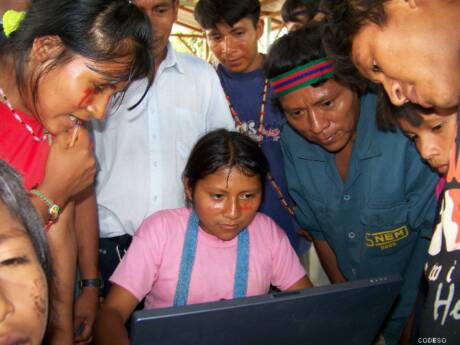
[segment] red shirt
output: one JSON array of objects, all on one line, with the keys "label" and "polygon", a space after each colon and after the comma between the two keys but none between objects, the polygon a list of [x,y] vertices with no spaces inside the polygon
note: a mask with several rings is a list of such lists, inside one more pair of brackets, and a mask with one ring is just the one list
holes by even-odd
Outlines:
[{"label": "red shirt", "polygon": [[[36,141],[26,127],[17,120],[13,115],[10,109],[0,101],[0,159],[6,161],[22,175],[25,188],[29,191],[43,180],[45,172],[45,167],[50,148],[47,141],[41,142]],[[24,122],[31,126],[38,137],[43,137],[44,129],[38,120],[33,117],[23,113],[17,112]]]}]

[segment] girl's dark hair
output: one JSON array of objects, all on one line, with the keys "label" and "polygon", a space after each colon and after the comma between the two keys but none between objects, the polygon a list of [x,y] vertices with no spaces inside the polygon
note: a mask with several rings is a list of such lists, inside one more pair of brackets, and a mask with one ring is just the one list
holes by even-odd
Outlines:
[{"label": "girl's dark hair", "polygon": [[45,238],[44,229],[41,221],[26,192],[23,187],[21,178],[18,173],[5,162],[0,159],[0,202],[5,205],[13,218],[17,219],[20,223],[24,225],[25,230],[31,241],[36,255],[48,281],[49,291],[51,288],[52,268],[47,244]]},{"label": "girl's dark hair", "polygon": [[389,0],[322,0],[322,11],[326,14],[324,22],[323,39],[324,46],[330,58],[335,61],[337,73],[346,75],[351,71],[355,72],[356,70],[351,58],[352,44],[353,39],[363,26],[369,23],[374,23],[382,27],[387,22],[387,16],[384,10],[384,3]]},{"label": "girl's dark hair", "polygon": [[193,192],[197,182],[202,179],[222,168],[231,168],[235,167],[248,176],[259,176],[263,189],[269,168],[269,164],[264,154],[256,142],[247,136],[237,132],[234,132],[223,129],[219,129],[209,133],[200,138],[193,148],[183,173],[183,178],[188,178],[188,186]]},{"label": "girl's dark hair", "polygon": [[[308,23],[305,27],[287,34],[278,39],[271,47],[265,59],[263,66],[264,72],[267,78],[270,79],[314,60],[321,58],[326,57],[326,53],[321,41],[321,32],[322,24],[314,21]],[[356,73],[350,73],[346,75],[335,74],[332,78],[334,78],[341,84],[359,94],[363,92],[366,86],[366,82]],[[325,81],[324,80],[311,86],[315,87],[322,85]]]},{"label": "girl's dark hair", "polygon": [[282,6],[281,10],[281,14],[282,18],[285,23],[290,22],[298,22],[298,14],[295,12],[300,9],[305,11],[310,21],[320,10],[320,0],[286,0]]},{"label": "girl's dark hair", "polygon": [[[59,65],[68,62],[76,54],[89,59],[97,63],[111,62],[120,63],[120,69],[114,68],[109,73],[90,67],[111,82],[125,81],[130,82],[138,78],[149,77],[148,87],[152,84],[154,72],[153,59],[150,51],[153,33],[148,19],[141,9],[125,0],[32,0],[25,17],[15,32],[7,39],[2,41],[0,48],[0,58],[11,57],[15,64],[15,68],[17,84],[22,95],[30,93],[34,104],[38,102],[38,85],[40,80],[45,74]],[[63,48],[56,57],[37,66],[30,71],[26,71],[34,39],[46,36],[55,37],[61,41]]]},{"label": "girl's dark hair", "polygon": [[194,9],[194,17],[203,29],[207,30],[216,28],[217,24],[223,21],[231,27],[243,18],[250,18],[255,28],[260,17],[260,5],[259,0],[240,0],[236,1],[222,0],[199,0]]},{"label": "girl's dark hair", "polygon": [[416,104],[408,103],[398,107],[392,104],[387,94],[381,85],[379,85],[377,96],[377,124],[380,129],[393,131],[399,127],[398,119],[405,118],[412,126],[417,127],[423,123],[423,119],[422,115],[432,114],[435,110],[431,108],[424,108]]}]

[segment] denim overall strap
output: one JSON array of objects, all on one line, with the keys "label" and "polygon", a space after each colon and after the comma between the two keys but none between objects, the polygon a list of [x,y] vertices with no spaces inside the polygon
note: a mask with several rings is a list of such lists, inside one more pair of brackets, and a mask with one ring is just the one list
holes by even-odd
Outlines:
[{"label": "denim overall strap", "polygon": [[[182,306],[187,304],[191,275],[195,257],[199,224],[199,219],[195,211],[193,210],[189,218],[182,253],[179,271],[179,276],[174,298],[173,306]],[[238,236],[237,260],[234,284],[234,291],[233,298],[246,296],[247,289],[248,273],[249,243],[249,236],[246,227]]]},{"label": "denim overall strap", "polygon": [[249,236],[247,228],[240,232],[238,236],[237,259],[235,276],[234,281],[234,287],[233,298],[245,297],[247,292],[248,275],[249,243]]}]

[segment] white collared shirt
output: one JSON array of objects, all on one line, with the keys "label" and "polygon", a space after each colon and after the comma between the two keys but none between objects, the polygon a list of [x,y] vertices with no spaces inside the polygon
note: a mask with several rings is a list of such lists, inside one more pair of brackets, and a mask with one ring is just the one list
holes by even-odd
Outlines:
[{"label": "white collared shirt", "polygon": [[144,93],[147,81],[141,80],[133,83],[125,95],[121,105],[110,105],[105,120],[92,122],[98,168],[96,180],[96,188],[99,216],[100,236],[104,238],[134,233],[146,217],[158,210],[182,207],[186,204],[181,178],[189,153],[198,138],[208,131],[218,128],[235,129],[225,96],[216,73],[208,63],[192,55],[176,52],[169,44],[167,56],[160,65],[156,74],[154,83],[141,103],[131,111],[127,109],[136,103]]}]

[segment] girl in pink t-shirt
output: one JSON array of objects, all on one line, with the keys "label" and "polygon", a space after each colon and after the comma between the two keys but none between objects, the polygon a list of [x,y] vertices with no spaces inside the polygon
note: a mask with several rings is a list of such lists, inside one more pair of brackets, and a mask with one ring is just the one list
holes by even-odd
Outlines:
[{"label": "girl in pink t-shirt", "polygon": [[268,292],[271,284],[282,290],[293,290],[312,286],[285,234],[270,218],[257,212],[263,197],[265,179],[268,169],[267,160],[257,144],[248,137],[238,133],[218,129],[206,135],[198,141],[191,153],[183,175],[185,193],[193,209],[180,209],[160,211],[146,219],[134,236],[132,244],[111,278],[113,285],[104,303],[96,325],[96,341],[101,344],[128,344],[128,337],[124,324],[140,301],[145,298],[145,308],[176,306],[264,294]]}]

